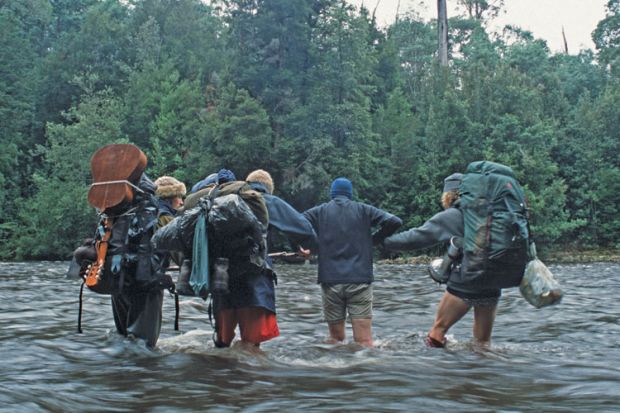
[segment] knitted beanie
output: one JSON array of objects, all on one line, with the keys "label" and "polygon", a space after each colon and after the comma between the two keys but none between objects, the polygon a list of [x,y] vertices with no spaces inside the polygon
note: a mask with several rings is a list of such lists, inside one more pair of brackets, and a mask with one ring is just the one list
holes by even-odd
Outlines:
[{"label": "knitted beanie", "polygon": [[231,182],[236,180],[236,178],[233,172],[227,169],[221,169],[217,174],[217,184],[219,185],[227,182]]},{"label": "knitted beanie", "polygon": [[158,178],[155,182],[157,188],[155,192],[156,196],[163,199],[170,198],[179,197],[183,197],[186,193],[186,185],[173,177],[167,176],[163,176]]},{"label": "knitted beanie", "polygon": [[259,169],[252,172],[247,176],[246,181],[249,182],[257,182],[262,184],[266,187],[268,194],[273,194],[274,188],[274,184],[271,176],[266,170]]},{"label": "knitted beanie", "polygon": [[330,193],[332,198],[340,195],[344,195],[350,199],[352,199],[352,185],[351,181],[346,178],[341,177],[336,179],[332,182],[331,187]]},{"label": "knitted beanie", "polygon": [[446,192],[458,190],[462,180],[463,174],[459,173],[454,173],[444,179],[444,185],[443,192]]}]

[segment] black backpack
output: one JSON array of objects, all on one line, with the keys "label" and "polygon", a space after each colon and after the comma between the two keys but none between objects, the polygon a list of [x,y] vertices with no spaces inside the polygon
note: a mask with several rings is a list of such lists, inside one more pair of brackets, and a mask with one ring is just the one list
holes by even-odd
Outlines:
[{"label": "black backpack", "polygon": [[133,201],[119,208],[107,210],[99,216],[99,221],[91,245],[96,260],[90,262],[79,252],[83,247],[78,248],[74,254],[75,260],[81,269],[80,274],[89,289],[100,294],[117,294],[126,290],[133,292],[147,292],[153,289],[169,288],[171,284],[165,274],[165,268],[161,267],[164,255],[156,253],[150,242],[156,228],[158,217],[158,203],[152,192],[154,187],[149,178],[143,174]]},{"label": "black backpack", "polygon": [[229,258],[233,270],[241,273],[263,271],[267,254],[267,245],[266,238],[269,219],[265,201],[261,193],[254,190],[244,181],[234,181],[216,187],[209,195],[208,218],[207,222],[210,254],[214,257]]},{"label": "black backpack", "polygon": [[78,329],[81,333],[82,294],[84,285],[92,291],[99,294],[112,295],[123,293],[144,293],[157,289],[167,289],[174,293],[174,283],[163,267],[165,255],[156,251],[151,244],[151,239],[157,228],[158,216],[158,203],[153,193],[155,186],[146,175],[142,175],[132,202],[108,210],[100,215],[94,238],[87,244],[76,249],[69,273],[77,272],[84,281],[80,290]]}]

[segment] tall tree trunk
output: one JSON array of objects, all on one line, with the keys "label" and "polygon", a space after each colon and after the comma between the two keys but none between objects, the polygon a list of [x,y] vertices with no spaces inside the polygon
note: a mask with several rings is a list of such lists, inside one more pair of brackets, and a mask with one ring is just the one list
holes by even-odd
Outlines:
[{"label": "tall tree trunk", "polygon": [[438,16],[438,54],[440,66],[444,67],[448,67],[448,30],[447,11],[446,0],[437,0]]},{"label": "tall tree trunk", "polygon": [[562,34],[563,40],[564,52],[565,54],[569,54],[568,47],[567,39],[565,34],[564,27],[563,25],[562,28]]}]

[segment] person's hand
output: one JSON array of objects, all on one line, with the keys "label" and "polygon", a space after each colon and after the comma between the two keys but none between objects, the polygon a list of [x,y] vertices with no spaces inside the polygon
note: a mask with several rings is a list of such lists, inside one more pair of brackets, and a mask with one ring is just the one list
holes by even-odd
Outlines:
[{"label": "person's hand", "polygon": [[311,253],[310,249],[304,249],[303,247],[299,246],[299,251],[298,251],[300,255],[306,258],[310,257]]}]

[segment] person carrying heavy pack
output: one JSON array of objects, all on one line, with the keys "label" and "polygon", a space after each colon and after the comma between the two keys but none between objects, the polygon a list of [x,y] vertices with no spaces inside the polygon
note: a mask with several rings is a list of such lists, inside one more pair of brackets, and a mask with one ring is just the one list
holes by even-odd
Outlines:
[{"label": "person carrying heavy pack", "polygon": [[84,285],[96,293],[110,295],[115,325],[120,334],[144,339],[148,347],[154,347],[159,337],[162,315],[163,289],[174,290],[174,285],[162,266],[162,256],[154,251],[150,241],[156,229],[158,217],[158,202],[154,195],[156,186],[144,173],[147,159],[140,149],[130,144],[107,145],[97,151],[91,159],[93,181],[87,200],[99,211],[99,220],[94,239],[74,252],[74,260],[84,281],[80,294],[80,315],[78,321],[78,331],[81,332],[82,292]]},{"label": "person carrying heavy pack", "polygon": [[218,172],[218,185],[196,202],[198,206],[193,207],[158,231],[152,241],[158,250],[183,251],[186,257],[191,257],[191,273],[189,277],[189,288],[179,288],[179,294],[200,296],[206,299],[210,294],[213,300],[213,310],[215,317],[215,342],[218,347],[229,346],[235,334],[234,329],[239,323],[242,341],[256,345],[278,334],[275,318],[275,301],[273,293],[273,275],[266,263],[267,252],[266,235],[269,217],[263,196],[243,181],[235,181],[232,172],[224,169]]},{"label": "person carrying heavy pack", "polygon": [[[210,251],[215,258],[213,306],[216,323],[214,340],[216,347],[229,347],[235,335],[236,326],[239,326],[241,341],[248,345],[255,346],[279,335],[275,312],[274,275],[267,263],[267,230],[269,222],[269,217],[263,194],[251,188],[245,181],[234,181],[218,185],[209,195],[213,203],[209,216],[209,236],[215,240]],[[235,218],[227,206],[235,197],[238,192],[255,217],[246,224],[237,225],[245,220]],[[222,268],[228,261],[228,289],[221,288]],[[244,216],[249,214],[238,214]]]},{"label": "person carrying heavy pack", "polygon": [[206,192],[198,199],[193,198],[187,203],[190,207],[166,226],[157,231],[152,242],[159,251],[180,251],[187,257],[183,264],[176,291],[181,295],[200,296],[206,299],[210,291],[208,275],[198,273],[209,271],[208,265],[209,257],[213,259],[217,257],[230,259],[235,267],[246,266],[248,271],[261,270],[264,266],[264,258],[266,249],[264,229],[268,223],[268,213],[262,195],[250,187],[246,182],[236,181],[231,171],[227,175],[220,173],[220,184]]},{"label": "person carrying heavy pack", "polygon": [[[447,284],[447,288],[439,304],[434,324],[425,340],[430,347],[445,347],[447,331],[473,307],[474,311],[473,336],[478,343],[485,344],[490,343],[497,307],[502,289],[519,285],[528,257],[528,246],[530,239],[525,198],[522,190],[510,168],[493,162],[480,161],[471,163],[464,174],[455,173],[445,178],[441,201],[444,210],[436,214],[421,226],[389,237],[384,242],[385,247],[392,250],[411,250],[429,248],[439,244],[449,244],[448,253],[444,259],[452,260],[449,265],[440,265],[431,271],[433,279]],[[441,275],[434,270],[441,270]]]}]

